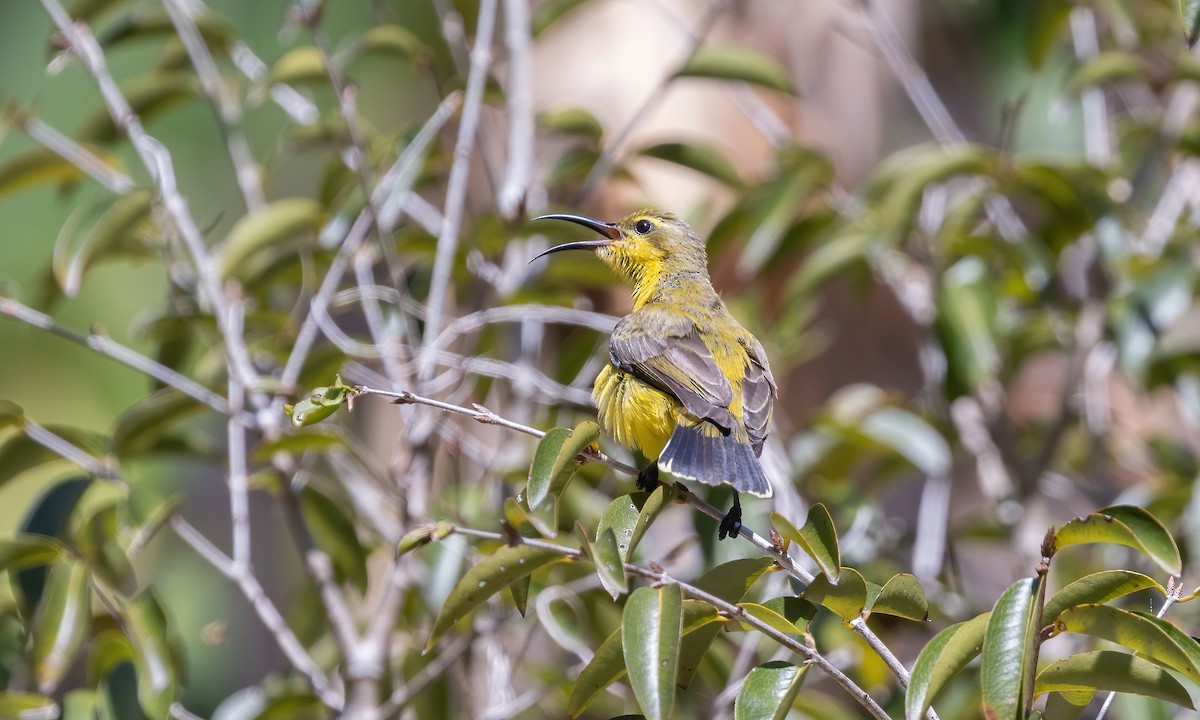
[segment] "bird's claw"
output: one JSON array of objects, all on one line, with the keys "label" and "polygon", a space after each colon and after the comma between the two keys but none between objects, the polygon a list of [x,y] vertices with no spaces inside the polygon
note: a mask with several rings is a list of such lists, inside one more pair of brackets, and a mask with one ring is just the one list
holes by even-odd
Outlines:
[{"label": "bird's claw", "polygon": [[718,539],[723,540],[727,538],[735,538],[740,532],[742,526],[741,517],[742,515],[740,506],[736,505],[722,518],[719,527]]},{"label": "bird's claw", "polygon": [[639,472],[636,482],[636,488],[641,491],[652,492],[659,486],[659,471],[657,463],[652,463]]}]

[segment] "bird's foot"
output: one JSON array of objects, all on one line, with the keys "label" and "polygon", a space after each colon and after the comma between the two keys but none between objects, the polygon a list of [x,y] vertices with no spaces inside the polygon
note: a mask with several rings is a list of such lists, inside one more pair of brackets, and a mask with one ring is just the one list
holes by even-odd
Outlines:
[{"label": "bird's foot", "polygon": [[659,471],[657,463],[652,463],[640,471],[636,481],[636,485],[637,489],[647,492],[653,492],[659,485]]},{"label": "bird's foot", "polygon": [[730,510],[722,519],[719,526],[718,540],[723,540],[727,538],[735,538],[740,532],[742,525],[741,519],[742,515],[740,504],[735,502],[735,505]]}]

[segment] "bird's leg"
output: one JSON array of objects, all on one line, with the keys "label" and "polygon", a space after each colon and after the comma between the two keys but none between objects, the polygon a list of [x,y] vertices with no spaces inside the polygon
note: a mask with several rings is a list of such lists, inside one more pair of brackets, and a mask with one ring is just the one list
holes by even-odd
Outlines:
[{"label": "bird's leg", "polygon": [[637,489],[647,492],[653,492],[659,485],[659,469],[656,461],[652,463],[639,472],[636,482]]},{"label": "bird's leg", "polygon": [[736,537],[739,533],[742,526],[741,520],[742,514],[740,503],[739,493],[735,489],[733,492],[733,506],[720,522],[718,539],[722,540],[727,537],[732,538]]}]

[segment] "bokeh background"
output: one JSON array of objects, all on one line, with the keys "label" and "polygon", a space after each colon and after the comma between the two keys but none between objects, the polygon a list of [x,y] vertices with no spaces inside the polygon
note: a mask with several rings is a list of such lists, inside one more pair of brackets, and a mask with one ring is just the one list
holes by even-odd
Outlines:
[{"label": "bokeh background", "polygon": [[[470,175],[450,316],[527,301],[622,315],[629,297],[589,258],[529,268],[524,260],[570,231],[526,226],[522,217],[552,207],[613,219],[644,205],[671,209],[712,239],[714,282],[768,349],[782,391],[767,460],[783,513],[823,499],[848,537],[845,552],[864,566],[917,572],[936,606],[934,627],[990,604],[1011,580],[1031,571],[1045,529],[1120,498],[1158,508],[1188,550],[1197,524],[1191,497],[1197,444],[1193,243],[1194,180],[1155,253],[1135,253],[1178,168],[1189,159],[1192,98],[1173,127],[1166,108],[1193,90],[1194,69],[1175,6],[1154,0],[1084,3],[1092,29],[1075,27],[1070,5],[1049,0],[755,1],[592,0],[533,4],[534,20],[554,18],[531,42],[532,109],[544,119],[534,134],[534,171],[519,212],[503,217],[495,197],[509,154],[504,90],[512,90],[502,12]],[[84,135],[104,113],[94,83],[78,64],[59,61],[51,23],[39,2],[0,3],[0,232],[0,289],[81,334],[94,327],[148,356],[162,349],[148,329],[170,308],[175,282],[160,259],[106,262],[90,269],[74,297],[54,291],[55,244],[70,246],[112,199],[93,182],[61,183],[14,171],[11,162],[38,147],[12,118],[30,115],[69,135]],[[410,30],[428,54],[419,60],[365,53],[345,69],[372,137],[401,148],[449,91],[463,87],[468,50],[457,31],[473,36],[480,3],[424,0],[339,0],[325,4],[321,24],[335,50],[346,50],[370,28],[390,23]],[[173,534],[164,531],[136,560],[140,582],[156,586],[187,660],[181,704],[205,718],[233,692],[287,672],[287,664],[240,593]],[[341,425],[396,484],[386,491],[398,530],[443,517],[491,520],[525,470],[533,444],[468,422],[445,421],[479,439],[474,456],[443,436],[421,495],[406,484],[404,440],[413,416],[367,398]],[[9,318],[0,318],[0,394],[42,425],[69,425],[107,435],[154,387],[146,377],[108,358]],[[536,369],[565,391],[532,391],[510,373],[487,379],[469,371],[447,396],[462,405],[475,401],[540,428],[586,418],[587,358],[605,358],[603,333],[534,324],[481,331],[455,345],[458,353]],[[320,197],[331,218],[354,207],[353,182],[338,176],[339,142],[301,142],[302,126],[266,97],[269,84],[242,78],[217,43],[218,62],[246,111],[240,124],[262,173],[266,198]],[[193,217],[215,247],[246,212],[212,105],[200,94],[156,107],[145,127],[167,146]],[[199,530],[216,539],[229,535],[225,466],[166,455],[121,461],[132,515],[143,517],[169,497]],[[276,497],[262,490],[251,493],[255,568],[264,586],[307,637],[322,635],[311,589]],[[138,25],[160,10],[157,2],[80,2],[68,10],[88,12],[118,82],[135,81],[165,62],[171,35]],[[284,0],[209,0],[207,14],[270,66],[312,39]],[[794,93],[743,81],[673,76],[687,57],[697,27],[706,27],[705,45],[752,48],[786,78]],[[17,532],[42,493],[78,471],[49,464],[0,480],[0,537]],[[692,517],[682,508],[667,517],[648,558],[702,567],[733,552],[695,539]],[[911,87],[933,92],[978,157],[939,169],[935,134],[912,102]],[[413,223],[394,237],[413,297],[427,289],[433,237]],[[438,552],[470,557],[463,544],[425,555],[431,580],[408,620],[425,625],[460,567],[438,562]],[[438,138],[417,190],[435,208],[443,207],[455,122]],[[667,142],[708,147],[728,164],[702,172],[638,152]],[[276,372],[295,335],[295,322],[280,322],[270,335],[257,324],[254,350],[265,374]],[[982,208],[988,193],[1004,198],[1027,231],[1004,239]],[[359,530],[374,593],[386,567],[389,537]],[[1088,156],[1083,104],[1098,92],[1105,126],[1102,155]],[[618,170],[594,191],[581,191],[595,151],[613,147]],[[191,347],[179,367],[217,389],[225,382],[200,349]],[[965,261],[985,274],[965,292],[982,314],[953,320]],[[295,86],[328,118],[337,114],[329,86],[303,77]],[[142,187],[151,185],[127,141],[102,142]],[[184,423],[189,432],[223,449],[224,423],[207,416]],[[603,135],[564,129],[565,108],[585,109]],[[295,287],[251,295],[286,318]],[[592,506],[626,481],[587,476]],[[340,357],[312,369],[291,399],[322,383]],[[983,451],[955,412],[982,411]],[[542,698],[518,710],[530,718],[561,711],[560,700]],[[912,50],[914,65],[899,65],[884,47],[891,38]],[[1099,337],[1078,337],[1088,307],[1099,308]],[[357,338],[368,336],[363,317],[350,311],[338,320]],[[886,429],[861,424],[883,409],[902,411]],[[1107,65],[1092,63],[1074,31],[1095,43]],[[920,646],[918,633],[897,640],[906,663]],[[539,636],[539,672],[553,666],[554,650]],[[748,507],[748,523],[764,528],[769,506]],[[508,668],[517,695],[535,679]],[[1086,417],[1086,403],[1102,405],[1103,423]],[[392,317],[418,316],[401,303],[387,310]],[[488,703],[450,700],[454,713]],[[787,230],[765,239],[760,229],[772,222]],[[449,681],[495,698],[460,675]],[[698,707],[721,688],[694,691]],[[841,242],[843,258],[819,255]],[[317,269],[329,260],[309,244]],[[17,602],[2,583],[0,605]],[[999,462],[999,486],[984,477]],[[496,611],[509,630],[520,621]]]}]

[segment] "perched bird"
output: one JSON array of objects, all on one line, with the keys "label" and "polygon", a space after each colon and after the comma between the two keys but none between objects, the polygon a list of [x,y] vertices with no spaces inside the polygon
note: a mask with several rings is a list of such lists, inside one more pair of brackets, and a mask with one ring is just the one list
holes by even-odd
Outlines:
[{"label": "perched bird", "polygon": [[719,539],[736,536],[741,529],[740,491],[768,499],[773,491],[758,461],[769,428],[777,389],[762,345],[734,319],[710,282],[705,244],[679,217],[657,210],[642,210],[612,224],[573,214],[551,214],[534,218],[564,220],[592,229],[603,238],[569,243],[550,248],[536,257],[567,250],[589,250],[633,287],[633,311],[618,322],[609,341],[610,363],[600,371],[593,389],[600,425],[622,445],[639,450],[652,463],[638,475],[637,487],[648,491],[657,486],[659,469],[679,478],[718,486],[725,483],[734,487],[734,505],[720,523]]}]

